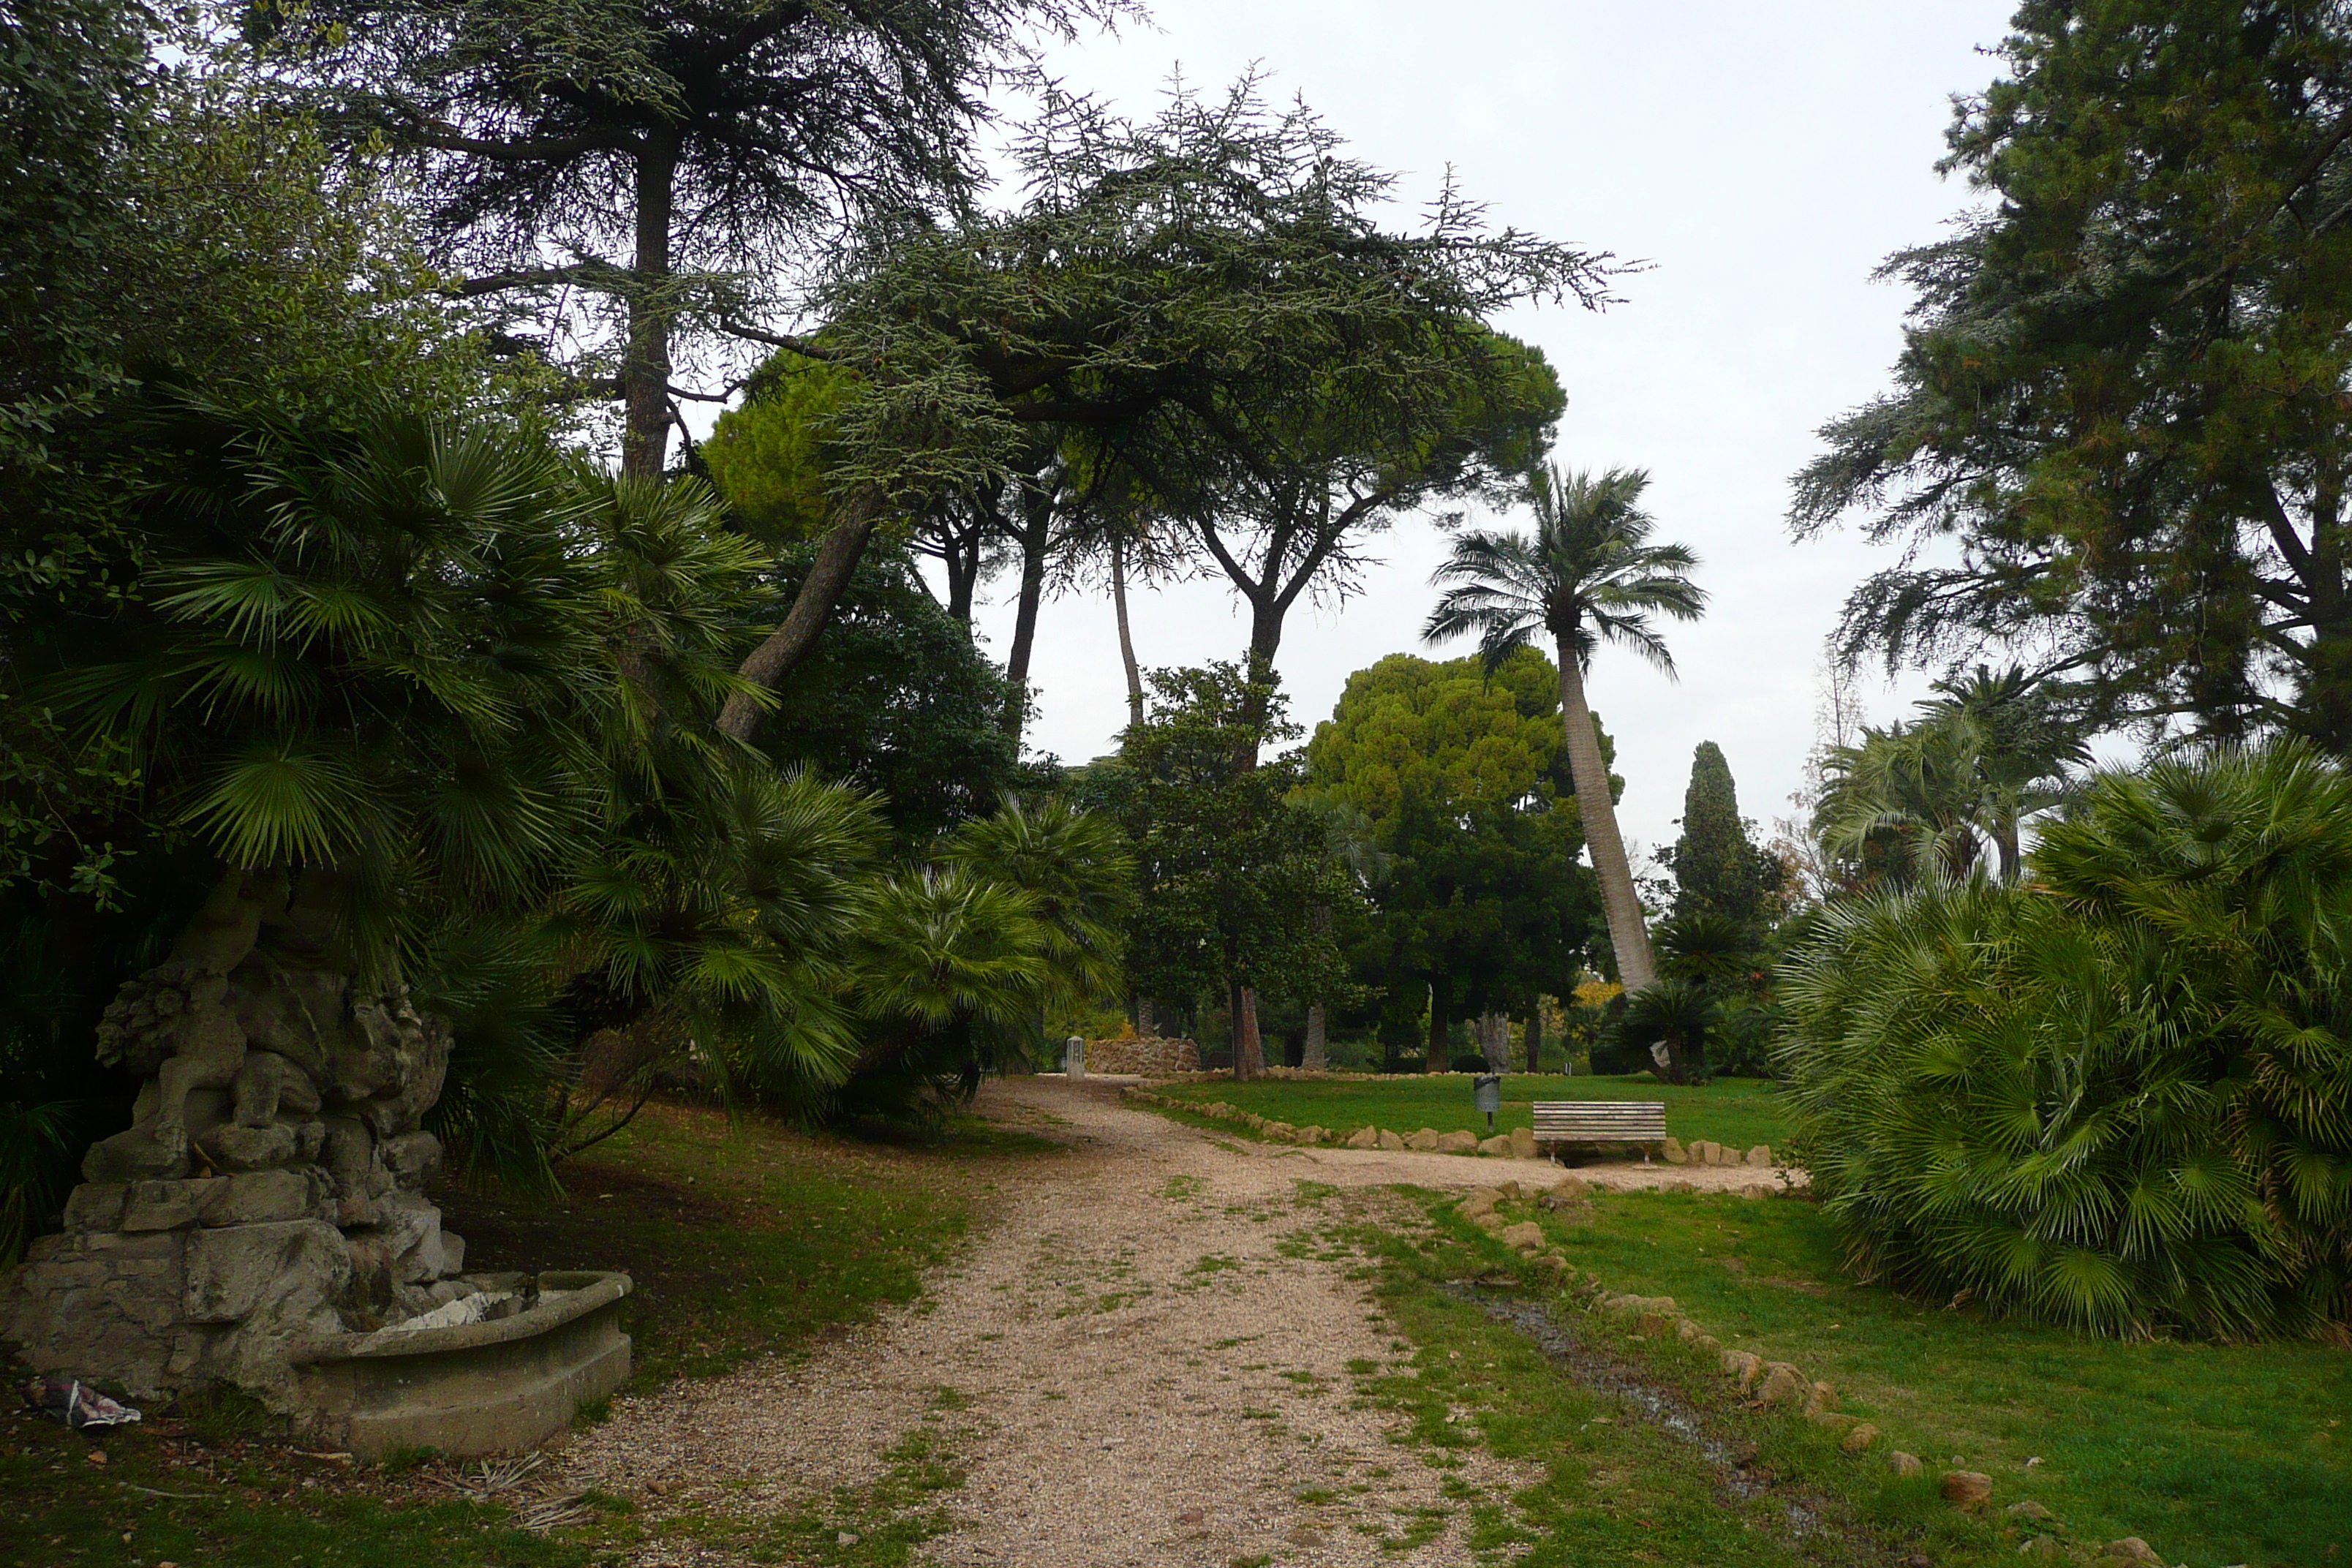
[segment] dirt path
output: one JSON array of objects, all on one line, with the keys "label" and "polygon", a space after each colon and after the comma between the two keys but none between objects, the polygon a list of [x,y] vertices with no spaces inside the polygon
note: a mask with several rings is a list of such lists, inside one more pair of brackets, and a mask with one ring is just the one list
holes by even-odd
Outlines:
[{"label": "dirt path", "polygon": [[[765,1521],[814,1518],[844,1549],[874,1525],[850,1497],[898,1487],[928,1459],[964,1471],[962,1489],[932,1494],[953,1525],[918,1549],[916,1561],[1042,1568],[1160,1563],[1472,1564],[1465,1513],[1446,1500],[1528,1481],[1475,1448],[1459,1469],[1438,1469],[1391,1438],[1391,1416],[1354,1401],[1349,1364],[1402,1365],[1410,1352],[1386,1330],[1346,1256],[1324,1255],[1315,1215],[1296,1204],[1301,1180],[1355,1189],[1400,1183],[1461,1188],[1541,1167],[1432,1154],[1297,1149],[1231,1142],[1120,1106],[1113,1086],[1037,1079],[992,1083],[982,1099],[987,1114],[1080,1143],[1082,1154],[1010,1198],[968,1258],[934,1275],[923,1298],[800,1363],[773,1363],[626,1402],[563,1457],[570,1482],[637,1497],[648,1513],[699,1515],[705,1548],[664,1545],[639,1555],[641,1565],[727,1561],[728,1521],[754,1534]],[[1620,1186],[1758,1175],[1754,1172],[1601,1166],[1579,1173]]]}]

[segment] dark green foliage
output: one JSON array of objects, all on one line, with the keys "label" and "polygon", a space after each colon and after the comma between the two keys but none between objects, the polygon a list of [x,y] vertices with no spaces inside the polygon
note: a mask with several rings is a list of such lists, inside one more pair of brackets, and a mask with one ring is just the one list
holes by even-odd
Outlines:
[{"label": "dark green foliage", "polygon": [[1861,1275],[1939,1296],[1964,1289],[1992,1309],[2112,1332],[2141,1333],[2176,1327],[2224,1337],[2303,1331],[2352,1315],[2352,779],[2309,750],[2289,743],[2254,753],[2221,752],[2095,779],[2076,816],[2046,828],[2025,888],[1979,882],[1833,903],[1788,966],[1780,988],[1791,1024],[1781,1052],[1806,1163]]},{"label": "dark green foliage", "polygon": [[[1001,794],[1021,782],[1016,744],[1001,725],[1007,688],[1002,673],[973,647],[968,631],[928,595],[903,552],[877,550],[862,562],[816,648],[782,692],[762,736],[770,752],[876,792],[901,843],[917,847],[960,822],[992,811]],[[810,552],[804,547],[785,556],[778,574],[779,597],[788,599]]]},{"label": "dark green foliage", "polygon": [[1981,205],[1945,239],[1895,256],[1885,271],[1911,284],[1916,302],[1892,393],[1826,427],[1827,451],[1799,477],[1792,522],[1804,534],[1855,514],[1869,535],[1918,552],[1857,589],[1845,609],[1844,647],[1931,663],[2024,640],[2086,683],[2095,718],[2186,727],[2221,740],[2279,728],[2352,749],[2352,595],[2347,595],[2347,459],[2352,453],[2352,225],[2345,222],[2352,169],[2352,16],[2341,6],[2284,0],[2030,0],[2017,11],[2000,79],[1958,106],[1944,167],[1967,175]]},{"label": "dark green foliage", "polygon": [[1308,778],[1318,797],[1360,820],[1367,847],[1378,856],[1377,876],[1364,875],[1370,915],[1347,933],[1357,981],[1391,997],[1397,1016],[1382,1019],[1383,1037],[1402,1046],[1413,1032],[1425,997],[1436,996],[1427,1034],[1448,1035],[1451,1025],[1487,1010],[1519,1013],[1538,994],[1565,989],[1601,932],[1592,874],[1578,863],[1583,838],[1560,740],[1557,669],[1536,649],[1520,648],[1491,672],[1475,658],[1442,663],[1397,654],[1352,675],[1331,720],[1318,726],[1307,750]]},{"label": "dark green foliage", "polygon": [[1675,914],[1710,913],[1722,915],[1744,929],[1758,930],[1773,916],[1787,876],[1781,863],[1752,842],[1748,824],[1739,816],[1735,782],[1720,748],[1714,742],[1703,742],[1696,747],[1678,841],[1657,858],[1674,872],[1676,885]]},{"label": "dark green foliage", "polygon": [[1082,800],[1122,826],[1134,853],[1136,900],[1129,935],[1127,970],[1131,987],[1153,997],[1191,999],[1247,986],[1296,998],[1321,995],[1345,986],[1345,971],[1319,908],[1345,916],[1360,897],[1328,853],[1324,816],[1294,797],[1305,770],[1297,752],[1264,758],[1264,747],[1296,736],[1278,692],[1223,662],[1202,668],[1152,672],[1153,705],[1144,722],[1126,731],[1118,754],[1088,769],[1077,784]]},{"label": "dark green foliage", "polygon": [[1683,1085],[1702,1081],[1707,1073],[1707,1042],[1723,1023],[1724,1010],[1713,989],[1701,980],[1668,972],[1653,984],[1626,997],[1623,1012],[1616,1026],[1622,1047],[1637,1047],[1655,1060],[1655,1050],[1662,1050],[1666,1059],[1658,1069],[1664,1080]]}]

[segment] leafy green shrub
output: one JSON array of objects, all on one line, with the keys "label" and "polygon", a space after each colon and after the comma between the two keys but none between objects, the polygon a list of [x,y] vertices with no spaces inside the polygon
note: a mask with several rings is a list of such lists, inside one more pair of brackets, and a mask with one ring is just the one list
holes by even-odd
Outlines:
[{"label": "leafy green shrub", "polygon": [[2046,830],[2025,885],[2005,889],[1977,881],[1838,904],[1787,964],[1780,991],[1790,1022],[1780,1049],[1801,1155],[1860,1274],[1916,1290],[1970,1294],[1992,1310],[2122,1334],[2179,1327],[2225,1337],[2312,1330],[2346,1318],[2352,1252],[2352,784],[2340,767],[2295,744],[2098,776],[2075,817]]}]

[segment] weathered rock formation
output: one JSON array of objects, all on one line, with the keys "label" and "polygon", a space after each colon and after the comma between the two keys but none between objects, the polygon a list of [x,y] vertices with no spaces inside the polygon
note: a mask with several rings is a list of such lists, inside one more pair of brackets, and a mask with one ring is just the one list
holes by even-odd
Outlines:
[{"label": "weathered rock formation", "polygon": [[164,963],[124,984],[99,1028],[99,1058],[144,1078],[130,1128],[92,1146],[66,1211],[66,1233],[41,1239],[0,1298],[0,1329],[42,1369],[119,1379],[143,1398],[220,1380],[243,1385],[284,1409],[291,1396],[289,1348],[315,1338],[400,1321],[475,1292],[460,1279],[464,1247],[422,1193],[442,1153],[420,1121],[439,1096],[451,1047],[446,1026],[418,1014],[397,982],[363,982],[346,952],[328,878],[247,874],[226,878]]}]

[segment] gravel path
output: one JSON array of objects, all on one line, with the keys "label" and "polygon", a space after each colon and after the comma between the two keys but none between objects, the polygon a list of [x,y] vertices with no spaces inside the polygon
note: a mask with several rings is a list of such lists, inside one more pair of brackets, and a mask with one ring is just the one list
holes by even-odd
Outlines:
[{"label": "gravel path", "polygon": [[[1472,1448],[1459,1469],[1440,1469],[1390,1436],[1394,1417],[1354,1400],[1349,1362],[1402,1367],[1412,1352],[1387,1330],[1348,1257],[1325,1253],[1316,1212],[1297,1201],[1301,1180],[1360,1190],[1401,1183],[1459,1188],[1547,1167],[1433,1154],[1289,1148],[1227,1141],[1119,1105],[1114,1086],[1041,1078],[992,1082],[981,1100],[985,1114],[1079,1144],[1078,1154],[1009,1195],[964,1259],[933,1274],[923,1298],[801,1361],[775,1361],[627,1401],[562,1457],[568,1485],[635,1495],[648,1516],[689,1512],[757,1531],[761,1519],[835,1508],[836,1489],[878,1483],[906,1463],[911,1435],[965,1473],[962,1489],[932,1494],[954,1522],[919,1549],[917,1561],[1040,1568],[1172,1563],[1221,1567],[1252,1557],[1301,1564],[1471,1564],[1462,1488],[1501,1497],[1533,1479]],[[1607,1184],[1734,1186],[1770,1174],[1748,1170],[1599,1165],[1577,1173]],[[725,1533],[703,1528],[702,1545],[646,1548],[640,1565],[729,1562]],[[1396,1224],[1421,1224],[1417,1212],[1396,1204]]]}]

